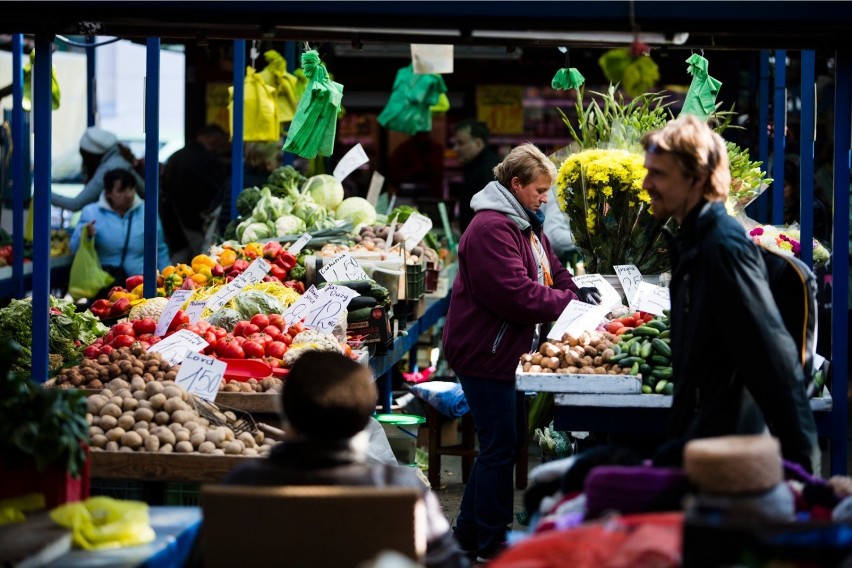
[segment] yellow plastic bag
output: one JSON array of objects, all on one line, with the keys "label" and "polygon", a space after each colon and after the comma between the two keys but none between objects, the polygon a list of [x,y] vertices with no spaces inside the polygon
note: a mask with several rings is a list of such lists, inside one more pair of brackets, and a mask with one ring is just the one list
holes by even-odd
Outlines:
[{"label": "yellow plastic bag", "polygon": [[[278,101],[276,87],[267,84],[261,76],[252,67],[248,67],[244,83],[244,132],[243,137],[245,142],[278,142],[280,137],[280,125]],[[228,105],[231,132],[233,132],[233,87],[229,87],[230,101]]]},{"label": "yellow plastic bag", "polygon": [[29,242],[33,241],[34,213],[34,197],[31,197],[29,204],[27,216],[25,224],[24,236],[24,240]]},{"label": "yellow plastic bag", "polygon": [[87,228],[83,227],[81,231],[79,248],[75,254],[70,270],[68,292],[72,297],[76,301],[82,298],[92,298],[103,288],[115,282],[113,276],[103,270],[95,248],[94,239],[90,237]]},{"label": "yellow plastic bag", "polygon": [[153,541],[156,535],[150,524],[147,504],[140,501],[119,500],[102,496],[88,498],[83,502],[68,503],[53,509],[50,513],[51,518],[60,525],[71,530],[74,546],[88,550],[94,550],[142,545]]},{"label": "yellow plastic bag", "polygon": [[287,61],[276,50],[269,50],[263,53],[268,64],[259,74],[267,84],[276,87],[279,116],[280,121],[286,123],[292,121],[298,102],[298,97],[296,92],[298,79],[287,71]]}]

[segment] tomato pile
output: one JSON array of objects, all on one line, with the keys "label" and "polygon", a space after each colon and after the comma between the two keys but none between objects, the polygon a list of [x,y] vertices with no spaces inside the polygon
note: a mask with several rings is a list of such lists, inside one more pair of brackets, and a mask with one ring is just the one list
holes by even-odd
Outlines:
[{"label": "tomato pile", "polygon": [[654,315],[646,312],[638,311],[613,320],[608,324],[604,326],[607,331],[616,335],[621,335],[625,333],[630,329],[637,327],[654,319]]}]

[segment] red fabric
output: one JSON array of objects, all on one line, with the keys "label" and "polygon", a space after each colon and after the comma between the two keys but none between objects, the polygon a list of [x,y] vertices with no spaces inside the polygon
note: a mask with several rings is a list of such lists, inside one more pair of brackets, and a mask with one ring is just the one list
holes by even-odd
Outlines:
[{"label": "red fabric", "polygon": [[81,474],[79,478],[72,478],[68,472],[59,466],[51,465],[41,472],[37,471],[34,462],[15,468],[8,465],[4,459],[0,458],[0,477],[3,481],[0,485],[0,500],[35,493],[44,494],[46,506],[49,510],[67,502],[82,501],[89,497],[90,487],[90,466],[89,451],[86,447],[86,457]]},{"label": "red fabric", "polygon": [[508,549],[489,564],[489,568],[555,568],[559,567],[584,568],[663,568],[680,566],[682,554],[682,538],[683,512],[629,515],[610,521],[601,521],[564,531],[555,531],[533,536]]}]

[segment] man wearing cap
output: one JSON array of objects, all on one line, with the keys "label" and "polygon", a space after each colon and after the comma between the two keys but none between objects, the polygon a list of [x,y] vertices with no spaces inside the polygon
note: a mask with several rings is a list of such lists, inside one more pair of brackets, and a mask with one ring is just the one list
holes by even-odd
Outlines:
[{"label": "man wearing cap", "polygon": [[54,193],[50,196],[52,205],[73,211],[81,210],[84,206],[98,201],[104,189],[104,176],[106,172],[115,169],[126,169],[136,178],[136,188],[140,197],[144,197],[144,180],[135,170],[131,161],[135,159],[129,149],[120,145],[115,134],[94,126],[87,128],[80,140],[79,147],[83,162],[83,170],[86,182],[82,191],[76,197],[68,197]]}]

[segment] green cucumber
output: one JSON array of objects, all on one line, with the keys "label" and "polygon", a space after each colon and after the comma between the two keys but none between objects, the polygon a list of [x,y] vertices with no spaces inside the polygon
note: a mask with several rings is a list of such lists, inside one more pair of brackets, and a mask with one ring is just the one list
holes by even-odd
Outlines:
[{"label": "green cucumber", "polygon": [[637,375],[639,371],[639,362],[635,362],[631,368],[629,374],[630,375]]},{"label": "green cucumber", "polygon": [[641,326],[635,328],[633,332],[634,336],[646,336],[655,337],[659,335],[660,331],[652,327],[649,327],[646,323]]},{"label": "green cucumber", "polygon": [[659,394],[663,393],[665,389],[667,384],[669,384],[667,380],[662,380],[658,381],[654,388],[654,391]]},{"label": "green cucumber", "polygon": [[614,355],[618,355],[622,353],[622,351],[621,347],[617,344],[613,344],[611,348],[613,351]]},{"label": "green cucumber", "polygon": [[647,385],[643,385],[641,389],[641,392],[644,394],[651,394],[654,392],[653,391],[652,387]]},{"label": "green cucumber", "polygon": [[611,357],[608,361],[609,363],[614,364],[619,363],[623,360],[627,358],[629,354],[625,352],[623,352],[615,355]]},{"label": "green cucumber", "polygon": [[644,358],[650,357],[652,350],[653,346],[651,342],[646,340],[642,344],[640,351],[640,356]]},{"label": "green cucumber", "polygon": [[645,325],[654,328],[661,332],[665,331],[669,329],[667,324],[660,320],[652,320],[643,324]]},{"label": "green cucumber", "polygon": [[666,386],[665,384],[663,395],[669,395],[669,396],[673,395],[674,388],[674,384],[671,382],[667,382]]},{"label": "green cucumber", "polygon": [[651,363],[657,366],[670,366],[671,363],[670,358],[664,356],[658,355],[653,355],[649,358]]},{"label": "green cucumber", "polygon": [[651,373],[652,368],[650,364],[645,363],[641,363],[639,368],[639,372],[643,375],[643,377]]},{"label": "green cucumber", "polygon": [[663,338],[669,338],[670,336],[670,329],[668,329],[666,330],[661,332],[659,336],[658,337],[662,339]]},{"label": "green cucumber", "polygon": [[641,351],[642,346],[641,342],[637,341],[633,343],[632,343],[629,350],[630,355],[636,357],[634,356],[639,356]]},{"label": "green cucumber", "polygon": [[649,388],[654,386],[654,384],[657,379],[651,375],[649,374],[647,375],[643,375],[642,380],[642,384],[648,386]]},{"label": "green cucumber", "polygon": [[635,356],[629,356],[618,361],[618,364],[623,368],[630,366],[634,364],[641,364],[645,362],[641,357]]},{"label": "green cucumber", "polygon": [[655,351],[661,355],[665,357],[671,357],[672,353],[671,349],[668,343],[663,340],[658,338],[654,338],[651,342]]}]

